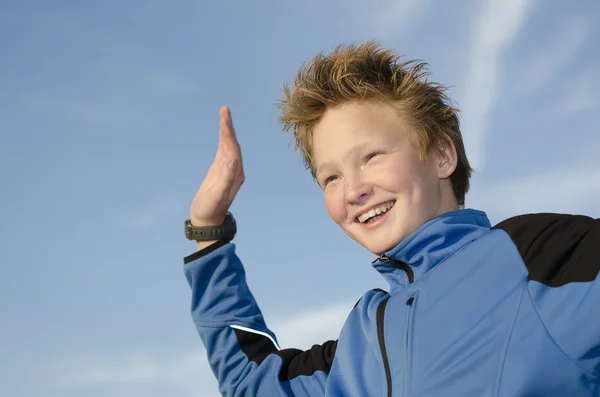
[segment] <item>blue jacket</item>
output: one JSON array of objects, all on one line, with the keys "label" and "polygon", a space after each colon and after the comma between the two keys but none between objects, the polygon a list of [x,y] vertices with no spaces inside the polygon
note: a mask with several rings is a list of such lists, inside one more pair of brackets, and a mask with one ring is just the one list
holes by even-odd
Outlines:
[{"label": "blue jacket", "polygon": [[192,290],[192,316],[207,351],[209,361],[224,396],[477,396],[600,396],[600,220],[582,216],[547,214],[525,215],[509,219],[492,228],[485,213],[474,210],[460,210],[439,216],[425,224],[396,247],[373,262],[373,266],[389,283],[389,291],[373,290],[366,292],[349,314],[338,340],[325,342],[306,351],[279,348],[274,334],[267,328],[261,312],[246,283],[244,270],[232,243],[221,242],[185,258],[185,273]]}]

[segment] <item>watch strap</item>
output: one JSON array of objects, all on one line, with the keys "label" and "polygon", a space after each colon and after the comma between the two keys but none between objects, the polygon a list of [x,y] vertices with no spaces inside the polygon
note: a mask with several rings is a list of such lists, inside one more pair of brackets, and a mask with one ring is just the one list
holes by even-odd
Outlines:
[{"label": "watch strap", "polygon": [[191,220],[188,218],[185,222],[185,234],[187,239],[198,241],[207,241],[228,239],[229,240],[233,239],[237,231],[236,223],[231,214],[228,212],[222,225],[210,226],[196,227],[191,224]]}]

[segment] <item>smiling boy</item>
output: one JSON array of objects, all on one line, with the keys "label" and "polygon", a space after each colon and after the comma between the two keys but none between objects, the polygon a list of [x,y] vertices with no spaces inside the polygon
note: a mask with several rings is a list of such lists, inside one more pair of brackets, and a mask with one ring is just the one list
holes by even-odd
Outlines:
[{"label": "smiling boy", "polygon": [[[313,130],[312,148],[317,181],[323,190],[325,201],[330,217],[352,238],[373,253],[382,253],[396,245],[426,222],[438,215],[458,209],[457,199],[453,191],[451,177],[457,166],[457,154],[452,141],[439,136],[436,149],[424,148],[423,156],[427,161],[422,161],[415,137],[409,124],[398,117],[396,109],[385,102],[363,101],[359,102],[347,102],[328,109]],[[465,156],[463,168],[470,170]],[[459,192],[461,202],[465,192]]]},{"label": "smiling boy", "polygon": [[350,237],[377,256],[372,265],[389,283],[389,291],[368,290],[350,312],[338,339],[313,346],[310,350],[280,349],[246,283],[243,266],[234,249],[235,222],[228,210],[244,179],[241,153],[227,107],[221,110],[220,142],[216,157],[192,203],[185,236],[197,242],[199,251],[185,258],[185,273],[192,290],[192,314],[223,396],[600,396],[600,284],[597,280],[600,263],[600,221],[580,215],[532,214],[511,218],[492,228],[485,212],[463,208],[471,171],[464,149],[456,109],[451,106],[442,86],[428,81],[424,63],[404,62],[372,41],[362,45],[341,46],[328,55],[320,54],[300,69],[293,85],[286,87],[281,107],[284,130],[292,130],[296,145],[322,189],[328,214]]}]

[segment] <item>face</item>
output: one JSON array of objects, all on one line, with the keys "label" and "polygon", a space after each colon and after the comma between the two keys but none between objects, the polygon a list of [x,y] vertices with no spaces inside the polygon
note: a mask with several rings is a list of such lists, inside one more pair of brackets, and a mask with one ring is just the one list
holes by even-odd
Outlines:
[{"label": "face", "polygon": [[378,255],[394,247],[429,220],[441,214],[458,209],[449,178],[456,167],[456,151],[449,140],[448,147],[430,154],[426,161],[421,161],[412,131],[391,106],[377,102],[352,102],[328,109],[313,131],[313,155],[318,183],[323,189],[326,206],[330,216],[348,235],[370,251]]}]

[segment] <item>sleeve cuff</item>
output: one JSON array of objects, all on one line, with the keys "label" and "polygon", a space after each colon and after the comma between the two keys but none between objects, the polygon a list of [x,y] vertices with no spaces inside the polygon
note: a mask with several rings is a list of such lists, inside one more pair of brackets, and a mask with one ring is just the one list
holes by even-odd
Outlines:
[{"label": "sleeve cuff", "polygon": [[220,240],[184,258],[184,265],[189,263],[206,255],[225,245],[231,241],[232,240],[225,239],[224,240]]}]

